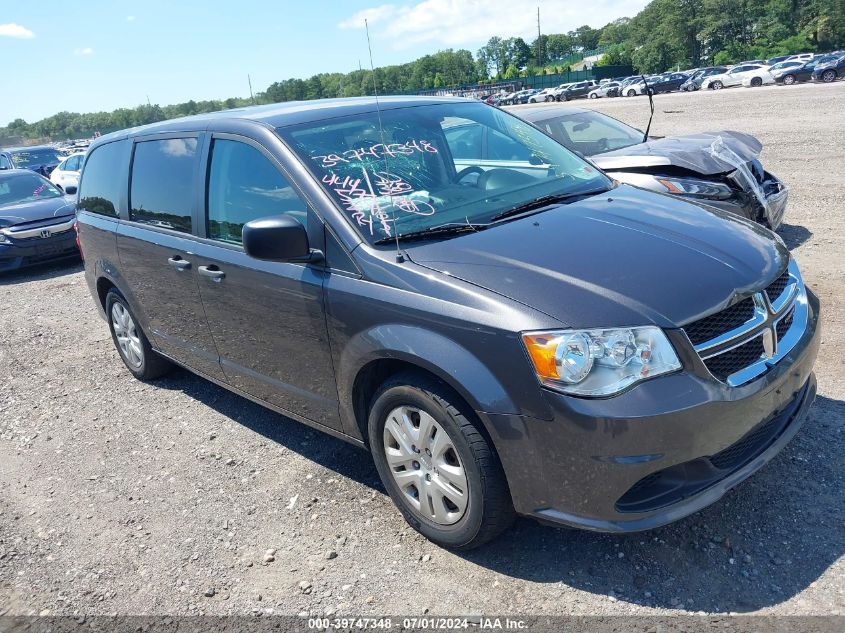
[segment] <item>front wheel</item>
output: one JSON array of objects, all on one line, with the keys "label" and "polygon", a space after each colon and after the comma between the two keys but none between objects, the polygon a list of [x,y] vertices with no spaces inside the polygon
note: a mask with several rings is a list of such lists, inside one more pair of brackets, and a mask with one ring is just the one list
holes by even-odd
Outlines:
[{"label": "front wheel", "polygon": [[594,99],[598,98],[598,95],[595,93],[591,93],[588,95],[590,99]]},{"label": "front wheel", "polygon": [[796,81],[794,76],[790,75],[788,75],[783,78],[783,83],[786,85],[793,85]]},{"label": "front wheel", "polygon": [[827,83],[833,82],[836,78],[836,72],[833,70],[828,70],[822,73],[822,80]]},{"label": "front wheel", "polygon": [[379,475],[390,496],[410,525],[431,541],[445,547],[464,550],[476,547],[496,537],[510,525],[514,512],[504,473],[495,451],[481,432],[471,413],[454,392],[432,378],[416,373],[399,374],[383,385],[373,399],[368,422],[369,443]]},{"label": "front wheel", "polygon": [[549,95],[545,97],[545,101],[548,102],[554,101],[554,97],[550,95]]},{"label": "front wheel", "polygon": [[710,87],[714,90],[720,90],[724,87],[722,82],[720,81],[714,81],[711,85]]},{"label": "front wheel", "polygon": [[637,94],[635,90],[633,89],[631,89],[627,91],[627,95],[628,97],[632,97],[636,95]]}]

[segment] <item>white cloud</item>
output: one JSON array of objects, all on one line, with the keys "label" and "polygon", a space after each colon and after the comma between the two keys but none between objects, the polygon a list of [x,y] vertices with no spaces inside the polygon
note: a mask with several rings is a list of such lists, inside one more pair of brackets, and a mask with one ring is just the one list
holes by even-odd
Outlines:
[{"label": "white cloud", "polygon": [[520,36],[529,41],[537,36],[537,4],[540,6],[541,28],[543,33],[567,32],[585,24],[598,28],[619,17],[632,17],[647,4],[649,0],[593,0],[587,7],[569,0],[543,0],[537,3],[518,3],[511,0],[419,0],[409,6],[387,4],[357,12],[339,24],[340,28],[363,28],[365,17],[371,26],[375,23],[379,29],[373,33],[380,39],[390,41],[395,49],[400,49],[427,43],[452,47],[463,46],[476,47],[495,35],[506,37]]},{"label": "white cloud", "polygon": [[30,30],[16,23],[9,23],[5,24],[0,24],[0,36],[5,36],[20,39],[30,39],[35,37],[35,34]]},{"label": "white cloud", "polygon": [[338,25],[341,29],[360,28],[364,28],[365,24],[365,20],[371,25],[390,18],[397,14],[398,10],[395,5],[387,4],[376,7],[365,9],[357,12],[349,18]]},{"label": "white cloud", "polygon": [[127,22],[132,22],[136,20],[136,16],[132,15],[128,15],[126,19]]},{"label": "white cloud", "polygon": [[94,52],[93,48],[87,47],[86,48],[76,49],[74,51],[74,55],[83,56],[85,56],[92,55]]}]

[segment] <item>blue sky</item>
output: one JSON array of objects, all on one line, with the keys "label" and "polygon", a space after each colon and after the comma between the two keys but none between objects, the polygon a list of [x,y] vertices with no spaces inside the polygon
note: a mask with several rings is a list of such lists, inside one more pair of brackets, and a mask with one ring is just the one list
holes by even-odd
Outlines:
[{"label": "blue sky", "polygon": [[375,66],[401,63],[443,48],[467,48],[474,53],[491,35],[534,37],[536,33],[536,7],[540,6],[543,32],[565,32],[586,23],[596,28],[617,17],[632,16],[648,3],[644,0],[593,0],[587,8],[569,0],[393,0],[356,2],[335,0],[289,1],[252,0],[245,2],[182,0],[131,2],[124,0],[91,0],[30,2],[2,0],[0,11],[0,57],[3,61],[0,104],[0,126],[19,117],[31,122],[63,110],[82,112],[132,107],[148,100],[162,105],[186,101],[248,95],[247,74],[251,75],[254,90],[261,91],[274,81],[294,77],[307,77],[319,72],[348,71],[369,63],[363,20],[369,18]]}]

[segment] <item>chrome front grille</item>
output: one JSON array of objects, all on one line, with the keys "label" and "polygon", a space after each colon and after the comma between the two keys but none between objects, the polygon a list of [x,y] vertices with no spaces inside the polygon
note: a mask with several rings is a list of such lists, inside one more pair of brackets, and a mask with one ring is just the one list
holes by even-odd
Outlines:
[{"label": "chrome front grille", "polygon": [[797,344],[806,329],[808,314],[806,291],[796,263],[791,260],[786,271],[765,289],[719,312],[684,326],[688,337],[707,368],[715,378],[732,386],[739,386],[761,375],[778,362]]}]

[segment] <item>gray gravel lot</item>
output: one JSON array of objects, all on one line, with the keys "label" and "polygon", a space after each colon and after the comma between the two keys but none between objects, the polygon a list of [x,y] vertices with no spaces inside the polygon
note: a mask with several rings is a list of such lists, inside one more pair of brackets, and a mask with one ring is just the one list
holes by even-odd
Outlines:
[{"label": "gray gravel lot", "polygon": [[[763,163],[793,188],[782,234],[823,303],[824,335],[817,367],[820,394],[801,433],[772,463],[712,507],[668,527],[637,535],[614,536],[545,527],[524,518],[494,544],[467,554],[454,554],[431,545],[407,526],[382,489],[367,453],[286,419],[183,371],[152,385],[135,381],[122,365],[97,314],[77,263],[52,265],[0,278],[0,614],[304,613],[323,614],[653,614],[730,611],[778,614],[845,614],[845,356],[841,352],[845,336],[845,81],[830,85],[810,85],[657,96],[653,134],[668,135],[729,128],[754,133],[764,142]],[[643,97],[579,102],[642,127],[647,119],[647,102]]]}]

